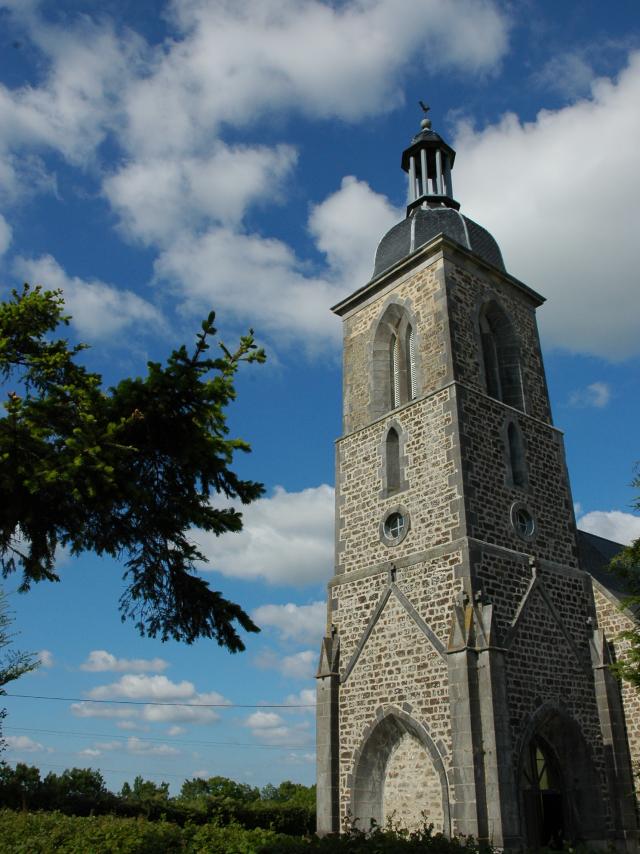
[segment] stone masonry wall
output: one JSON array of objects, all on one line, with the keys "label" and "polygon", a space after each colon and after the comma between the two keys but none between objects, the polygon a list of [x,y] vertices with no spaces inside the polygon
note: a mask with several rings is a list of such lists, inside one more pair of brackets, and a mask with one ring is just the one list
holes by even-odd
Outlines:
[{"label": "stone masonry wall", "polygon": [[[450,765],[450,717],[446,663],[392,592],[351,672],[340,687],[340,769],[341,815],[345,816],[351,807],[355,754],[361,747],[366,731],[376,720],[376,711],[382,706],[391,705],[403,709],[424,726],[438,748],[446,768]],[[341,672],[344,678],[347,665],[362,636],[374,607],[388,584],[387,573],[380,574],[356,582],[341,584],[338,591],[340,607],[333,615],[341,638]],[[403,569],[398,574],[398,587],[409,595],[415,586],[421,587],[421,598],[411,603],[427,619],[431,619],[429,604],[453,599],[456,586],[452,564],[460,559],[460,554],[449,556],[448,561],[435,560]],[[445,616],[449,609],[433,604],[430,609],[439,611],[432,623],[441,641],[445,644],[448,625]]]},{"label": "stone masonry wall", "polygon": [[366,425],[371,421],[370,411],[372,368],[371,348],[376,325],[390,300],[400,303],[408,309],[415,321],[414,329],[418,367],[418,382],[419,394],[427,394],[444,385],[447,373],[447,335],[445,325],[446,317],[441,308],[444,291],[442,281],[442,261],[435,261],[428,266],[410,274],[398,283],[394,283],[392,294],[384,292],[345,319],[343,330],[344,348],[343,393],[344,433],[350,433]]},{"label": "stone masonry wall", "polygon": [[[628,642],[618,637],[621,632],[635,628],[637,624],[633,620],[628,614],[620,609],[618,603],[594,582],[594,596],[596,607],[597,619],[599,627],[604,630],[607,640],[613,643],[617,660],[623,660],[628,648]],[[621,684],[622,697],[631,759],[636,770],[640,769],[640,691],[628,682],[623,680]],[[638,777],[635,778],[637,796],[640,797],[640,792],[638,788]]]},{"label": "stone masonry wall", "polygon": [[483,302],[493,298],[503,307],[516,332],[520,346],[520,358],[527,413],[543,421],[551,423],[551,415],[533,302],[513,283],[495,274],[491,275],[473,265],[470,259],[464,258],[454,263],[450,261],[445,263],[454,371],[455,379],[481,392],[485,391],[481,367],[481,353],[478,322],[479,309]]},{"label": "stone masonry wall", "polygon": [[413,736],[406,734],[398,743],[388,763],[383,798],[385,822],[390,820],[410,830],[420,829],[425,823],[433,825],[436,832],[441,832],[444,826],[444,818],[440,780],[429,754]]},{"label": "stone masonry wall", "polygon": [[[456,467],[451,454],[453,445],[450,391],[446,390],[395,411],[393,415],[338,441],[337,573],[360,570],[384,561],[400,559],[417,551],[452,541],[461,520],[454,503],[460,496],[449,481]],[[399,424],[406,438],[405,448],[407,489],[382,498],[382,441],[391,423]],[[403,542],[390,549],[380,538],[380,526],[385,512],[400,504],[408,511],[411,527]]]},{"label": "stone masonry wall", "polygon": [[[469,535],[477,539],[503,546],[572,567],[577,566],[577,549],[571,495],[566,471],[563,445],[560,434],[556,430],[522,414],[516,414],[501,403],[469,389],[458,388],[461,406],[462,454],[464,462]],[[514,487],[508,480],[508,445],[506,431],[507,419],[515,419],[523,436],[528,477],[527,487]],[[511,523],[511,507],[516,502],[523,502],[535,519],[536,533],[530,541],[521,539]]]}]

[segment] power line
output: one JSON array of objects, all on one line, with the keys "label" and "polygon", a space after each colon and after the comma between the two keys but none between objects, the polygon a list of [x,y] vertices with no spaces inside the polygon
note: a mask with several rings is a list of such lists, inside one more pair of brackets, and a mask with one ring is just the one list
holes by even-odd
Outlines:
[{"label": "power line", "polygon": [[249,704],[169,702],[146,700],[125,700],[67,697],[19,694],[8,692],[2,696],[17,698],[54,701],[77,702],[99,704],[145,705],[196,708],[226,708],[233,709],[237,708],[278,709],[310,709],[316,706],[312,704],[275,704],[257,703]]},{"label": "power line", "polygon": [[[4,725],[3,731],[27,732],[44,734],[69,735],[86,738],[101,738],[116,739],[125,741],[130,738],[134,738],[140,741],[159,742],[166,743],[168,738],[145,736],[127,735],[108,733],[85,732],[75,731],[32,728]],[[263,745],[259,744],[225,741],[175,739],[171,738],[171,745],[176,744],[214,746],[232,746],[263,749],[280,750],[309,750],[313,745],[290,746],[284,745]]]}]

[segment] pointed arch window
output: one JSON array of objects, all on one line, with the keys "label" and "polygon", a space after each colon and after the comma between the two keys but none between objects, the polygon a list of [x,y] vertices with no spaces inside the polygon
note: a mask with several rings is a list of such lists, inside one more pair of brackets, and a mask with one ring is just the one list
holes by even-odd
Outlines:
[{"label": "pointed arch window", "polygon": [[513,325],[501,307],[494,300],[483,305],[479,320],[483,368],[487,393],[492,397],[518,409],[524,410],[524,398],[519,343]]},{"label": "pointed arch window", "polygon": [[514,421],[510,421],[507,427],[507,441],[511,484],[516,487],[521,488],[527,488],[528,476],[524,445],[522,435],[519,427]]},{"label": "pointed arch window", "polygon": [[373,338],[371,413],[374,418],[417,398],[419,389],[416,335],[406,310],[400,304],[392,303],[387,308],[378,322]]}]

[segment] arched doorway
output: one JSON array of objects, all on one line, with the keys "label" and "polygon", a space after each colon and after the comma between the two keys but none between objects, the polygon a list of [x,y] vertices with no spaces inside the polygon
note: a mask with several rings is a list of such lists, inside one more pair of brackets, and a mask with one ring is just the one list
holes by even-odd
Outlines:
[{"label": "arched doorway", "polygon": [[366,733],[361,748],[356,755],[352,796],[352,814],[361,829],[368,830],[372,821],[383,826],[389,818],[397,825],[412,830],[422,826],[425,821],[433,824],[436,831],[450,834],[448,785],[443,762],[435,745],[424,728],[406,713],[398,709],[387,709],[382,716]]},{"label": "arched doorway", "polygon": [[521,788],[529,844],[538,847],[544,846],[561,849],[563,839],[567,838],[568,823],[566,798],[564,794],[565,788],[557,762],[549,746],[540,737],[534,737],[529,744],[522,765]]},{"label": "arched doorway", "polygon": [[520,798],[523,832],[527,846],[535,850],[543,846],[561,849],[563,841],[594,840],[603,838],[604,823],[601,780],[594,765],[590,749],[577,723],[561,709],[543,706],[529,723],[520,756],[519,776]]}]

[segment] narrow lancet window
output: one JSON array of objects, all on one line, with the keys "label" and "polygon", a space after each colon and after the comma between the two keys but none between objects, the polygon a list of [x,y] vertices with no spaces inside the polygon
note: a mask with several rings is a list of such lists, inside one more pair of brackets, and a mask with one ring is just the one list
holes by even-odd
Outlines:
[{"label": "narrow lancet window", "polygon": [[385,457],[386,487],[387,495],[399,491],[400,487],[400,445],[398,432],[393,427],[388,430],[385,445]]},{"label": "narrow lancet window", "polygon": [[519,427],[512,421],[508,426],[507,433],[509,457],[511,472],[511,477],[513,485],[520,488],[525,488],[527,484],[527,471],[526,462],[522,437]]}]

